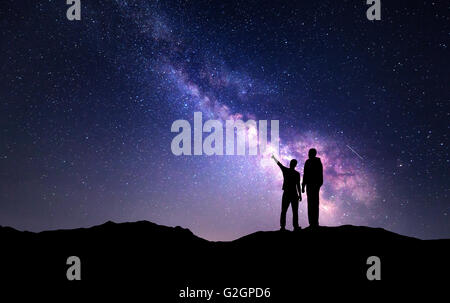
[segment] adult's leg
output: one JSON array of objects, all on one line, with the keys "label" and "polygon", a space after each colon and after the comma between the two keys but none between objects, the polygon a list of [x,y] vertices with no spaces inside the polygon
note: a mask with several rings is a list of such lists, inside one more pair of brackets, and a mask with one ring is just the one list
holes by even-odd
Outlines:
[{"label": "adult's leg", "polygon": [[316,185],[314,189],[315,201],[315,218],[314,216],[316,226],[319,226],[319,204],[320,206],[319,196],[320,186]]},{"label": "adult's leg", "polygon": [[284,192],[283,191],[282,202],[281,213],[280,220],[280,224],[281,228],[285,228],[286,222],[286,216],[287,210],[289,206],[289,199],[288,195]]},{"label": "adult's leg", "polygon": [[307,188],[307,204],[308,218],[309,226],[313,226],[314,222],[313,224],[313,200],[311,192]]},{"label": "adult's leg", "polygon": [[317,186],[308,184],[307,187],[308,212],[308,217],[309,225],[313,227],[314,227],[318,226],[319,210],[319,187]]}]

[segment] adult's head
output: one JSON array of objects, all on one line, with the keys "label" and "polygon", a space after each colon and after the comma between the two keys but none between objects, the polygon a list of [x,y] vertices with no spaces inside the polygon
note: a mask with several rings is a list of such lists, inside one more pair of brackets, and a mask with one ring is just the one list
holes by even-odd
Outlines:
[{"label": "adult's head", "polygon": [[293,169],[295,168],[297,164],[297,160],[296,159],[292,159],[290,162],[290,168]]},{"label": "adult's head", "polygon": [[311,148],[308,153],[308,156],[310,159],[315,157],[317,154],[317,152],[315,148]]}]

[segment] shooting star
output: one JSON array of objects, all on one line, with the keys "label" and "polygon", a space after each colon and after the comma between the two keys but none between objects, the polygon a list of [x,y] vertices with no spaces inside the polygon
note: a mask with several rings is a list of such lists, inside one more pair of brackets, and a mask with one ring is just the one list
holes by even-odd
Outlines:
[{"label": "shooting star", "polygon": [[346,145],[350,150],[362,160],[364,160],[364,158],[360,155],[352,148],[348,145]]}]

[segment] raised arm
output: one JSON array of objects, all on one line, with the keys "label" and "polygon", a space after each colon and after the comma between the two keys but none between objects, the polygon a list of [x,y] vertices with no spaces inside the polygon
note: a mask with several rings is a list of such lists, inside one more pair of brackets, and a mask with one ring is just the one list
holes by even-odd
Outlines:
[{"label": "raised arm", "polygon": [[274,159],[274,160],[277,164],[282,170],[286,167],[280,163],[282,162],[279,162],[277,158],[273,155],[272,154],[271,158]]},{"label": "raised arm", "polygon": [[278,161],[276,157],[272,154],[271,158],[278,164],[279,161]]}]

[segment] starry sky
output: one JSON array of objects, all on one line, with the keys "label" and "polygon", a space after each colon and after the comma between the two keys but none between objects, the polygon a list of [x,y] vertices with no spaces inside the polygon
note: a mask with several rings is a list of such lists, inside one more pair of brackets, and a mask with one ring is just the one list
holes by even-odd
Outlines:
[{"label": "starry sky", "polygon": [[[286,166],[291,158],[297,158],[301,173],[309,148],[315,147],[324,165],[324,185],[321,191],[320,224],[331,226],[349,224],[382,227],[398,233],[425,239],[450,237],[449,163],[450,69],[450,4],[446,1],[382,1],[382,21],[367,21],[365,1],[170,1],[101,1],[81,1],[81,21],[67,21],[65,0],[33,1],[3,0],[0,4],[0,225],[34,231],[92,226],[110,220],[119,222],[145,220],[171,226],[180,225],[209,240],[231,240],[255,231],[279,229],[282,174],[267,154],[255,156],[174,156],[170,147],[175,134],[170,131],[172,123],[180,118],[193,122],[194,112],[202,112],[205,119],[280,120],[280,159]],[[305,198],[299,208],[300,226],[308,226]],[[291,224],[290,209],[287,223]]]}]

